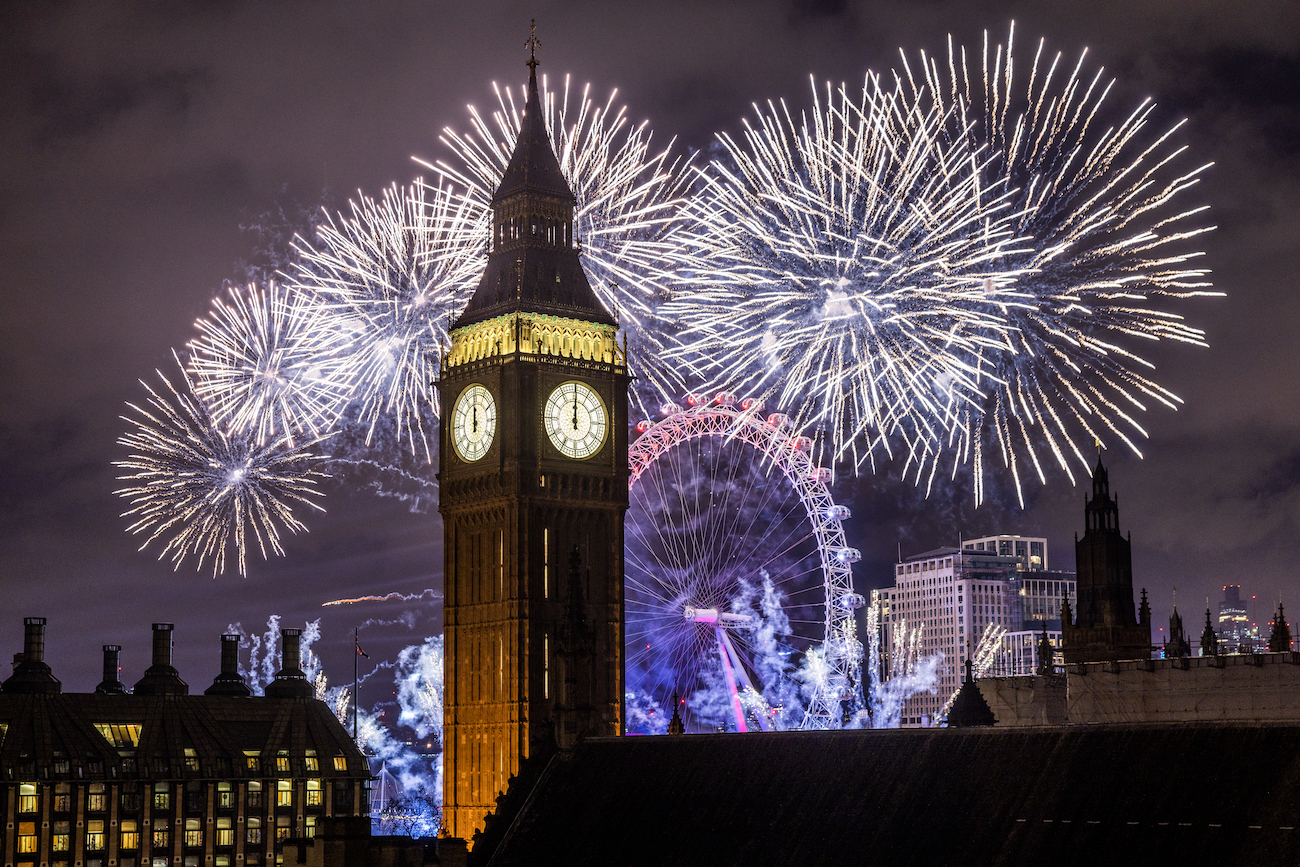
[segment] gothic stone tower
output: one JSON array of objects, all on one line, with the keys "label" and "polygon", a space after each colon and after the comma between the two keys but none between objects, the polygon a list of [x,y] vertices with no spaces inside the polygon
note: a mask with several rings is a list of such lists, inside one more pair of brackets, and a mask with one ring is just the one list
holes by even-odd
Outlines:
[{"label": "gothic stone tower", "polygon": [[1119,533],[1117,500],[1109,494],[1108,475],[1099,458],[1092,480],[1092,497],[1085,502],[1086,529],[1082,540],[1076,534],[1077,618],[1072,618],[1067,600],[1062,606],[1063,653],[1066,663],[1151,658],[1150,613],[1144,598],[1141,611],[1135,616],[1132,574],[1131,541]]},{"label": "gothic stone tower", "polygon": [[464,313],[454,325],[438,385],[443,409],[439,465],[440,509],[444,522],[445,617],[444,816],[450,835],[471,838],[523,760],[539,749],[570,746],[583,735],[615,736],[622,732],[624,515],[628,506],[628,378],[624,353],[616,343],[617,323],[596,297],[580,264],[574,221],[575,201],[548,140],[538,96],[534,57],[522,129],[508,167],[492,199],[493,237],[485,272]]}]

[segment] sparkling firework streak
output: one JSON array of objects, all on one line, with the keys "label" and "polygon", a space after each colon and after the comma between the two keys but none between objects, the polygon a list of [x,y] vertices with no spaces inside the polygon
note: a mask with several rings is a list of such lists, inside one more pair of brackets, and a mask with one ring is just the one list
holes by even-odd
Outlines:
[{"label": "sparkling firework streak", "polygon": [[195,323],[202,336],[191,341],[189,367],[197,396],[211,412],[214,424],[241,434],[250,433],[259,447],[285,438],[291,446],[297,437],[317,438],[330,431],[352,390],[344,378],[346,358],[340,345],[340,332],[330,327],[322,309],[307,294],[272,283],[265,287],[230,288],[227,297],[214,299],[211,316]]},{"label": "sparkling firework streak", "polygon": [[871,75],[859,93],[827,87],[823,96],[813,85],[813,109],[796,119],[784,103],[758,108],[756,122],[746,121],[743,140],[719,134],[723,155],[700,172],[701,192],[690,204],[693,265],[666,311],[684,326],[675,359],[727,388],[768,393],[799,422],[819,431],[819,447],[859,468],[881,449],[892,455],[894,440],[905,443],[909,461],[931,462],[967,403],[977,396],[977,360],[985,350],[1006,341],[999,311],[984,300],[982,288],[1000,254],[1016,245],[1001,196],[980,189],[980,153],[944,139],[949,116],[920,110]]},{"label": "sparkling firework streak", "polygon": [[451,319],[464,305],[482,273],[482,255],[490,229],[490,214],[446,183],[433,186],[418,182],[409,188],[390,187],[379,200],[363,196],[351,202],[351,217],[329,215],[318,229],[315,245],[299,241],[300,262],[294,278],[296,287],[317,299],[328,316],[328,327],[347,334],[351,342],[348,354],[348,375],[354,386],[353,398],[370,443],[381,415],[389,414],[395,420],[399,439],[404,439],[412,454],[433,462],[429,441],[431,421],[438,411],[432,386]]},{"label": "sparkling firework streak", "polygon": [[228,547],[234,546],[241,575],[246,573],[245,552],[250,534],[265,560],[268,548],[281,557],[280,528],[294,532],[307,529],[292,511],[296,504],[323,512],[316,500],[322,496],[316,486],[325,476],[315,468],[321,459],[307,450],[315,443],[258,445],[250,434],[228,433],[216,424],[195,393],[182,365],[179,389],[159,371],[164,388],[157,390],[143,382],[149,396],[144,405],[128,404],[135,414],[122,418],[134,427],[118,441],[132,453],[114,465],[128,472],[118,478],[130,484],[116,492],[132,504],[124,516],[135,520],[128,529],[134,534],[149,533],[141,549],[158,539],[167,539],[158,559],[169,556],[176,569],[189,555],[197,558],[196,569],[202,569],[204,560],[211,557],[214,576],[224,570]]},{"label": "sparkling firework streak", "polygon": [[[575,220],[582,261],[592,285],[606,306],[617,314],[629,338],[633,364],[639,377],[648,378],[645,411],[666,394],[681,393],[686,385],[676,365],[664,363],[663,346],[672,342],[672,327],[659,316],[662,303],[670,296],[681,257],[679,234],[681,201],[690,180],[688,161],[673,156],[673,140],[663,150],[653,150],[647,123],[630,124],[624,107],[615,107],[616,90],[602,107],[590,98],[590,84],[577,95],[566,76],[562,91],[551,91],[544,76],[539,89],[547,127],[562,170],[576,198]],[[499,107],[488,120],[471,106],[470,132],[461,134],[447,128],[441,140],[455,152],[455,165],[440,161],[428,167],[467,187],[485,211],[506,167],[522,125],[523,97],[516,103],[514,92],[495,87]],[[487,245],[491,231],[485,224],[480,243]]]},{"label": "sparkling firework streak", "polygon": [[1106,99],[1114,83],[1084,69],[1085,51],[1072,67],[1039,43],[1027,70],[1013,61],[1014,24],[1005,45],[991,45],[987,33],[978,59],[949,43],[946,64],[921,54],[918,77],[904,56],[899,83],[932,112],[948,112],[950,136],[990,155],[980,168],[984,189],[1007,190],[1014,233],[1028,242],[1000,257],[985,284],[988,305],[1006,324],[974,360],[985,400],[962,408],[963,452],[974,457],[977,502],[982,497],[983,449],[992,447],[1012,474],[1020,501],[1023,473],[1032,472],[1045,484],[1044,459],[1050,456],[1073,481],[1072,458],[1086,471],[1091,464],[1080,447],[1117,439],[1140,455],[1133,438],[1148,435],[1134,416],[1152,401],[1174,409],[1181,399],[1141,372],[1153,368],[1133,347],[1163,339],[1204,346],[1204,332],[1164,308],[1169,300],[1215,295],[1193,242],[1213,228],[1199,222],[1206,207],[1183,208],[1181,194],[1195,186],[1208,165],[1183,169],[1186,148],[1171,141],[1183,123],[1152,134],[1155,104],[1146,99],[1129,114],[1112,119]]}]

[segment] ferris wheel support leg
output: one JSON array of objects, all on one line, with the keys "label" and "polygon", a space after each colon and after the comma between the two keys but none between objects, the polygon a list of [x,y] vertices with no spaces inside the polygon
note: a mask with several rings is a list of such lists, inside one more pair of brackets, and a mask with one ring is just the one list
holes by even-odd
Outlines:
[{"label": "ferris wheel support leg", "polygon": [[728,650],[728,643],[723,629],[715,627],[715,634],[722,663],[728,691],[738,732],[747,733],[748,729],[746,724],[744,710],[739,697],[732,660]]},{"label": "ferris wheel support leg", "polygon": [[[752,682],[746,669],[743,665],[728,632],[723,629],[716,630],[725,646],[724,655],[729,654],[732,669],[739,679],[755,696],[759,695]],[[756,715],[760,729],[765,732],[771,731],[770,723],[761,710]]]}]

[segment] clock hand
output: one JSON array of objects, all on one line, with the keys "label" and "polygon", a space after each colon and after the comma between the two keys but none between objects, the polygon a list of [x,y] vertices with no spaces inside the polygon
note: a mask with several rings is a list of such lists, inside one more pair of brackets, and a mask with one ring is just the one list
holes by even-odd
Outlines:
[{"label": "clock hand", "polygon": [[473,432],[477,433],[478,427],[478,421],[477,404],[473,404],[472,424],[472,428]]},{"label": "clock hand", "polygon": [[572,418],[573,428],[576,432],[578,428],[578,391],[575,383],[573,390],[574,399],[573,406],[573,414]]}]

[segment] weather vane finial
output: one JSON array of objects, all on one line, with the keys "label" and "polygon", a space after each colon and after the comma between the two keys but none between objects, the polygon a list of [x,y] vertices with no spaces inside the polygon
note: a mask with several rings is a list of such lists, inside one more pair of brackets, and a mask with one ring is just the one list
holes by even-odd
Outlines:
[{"label": "weather vane finial", "polygon": [[530,26],[530,35],[528,39],[525,43],[525,47],[530,50],[530,58],[527,64],[534,72],[538,62],[535,55],[536,50],[541,44],[535,34],[536,24],[535,19],[532,19]]}]

